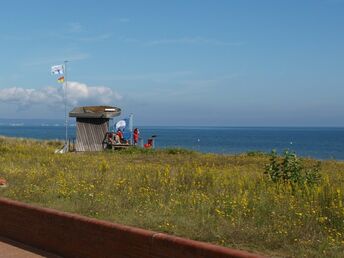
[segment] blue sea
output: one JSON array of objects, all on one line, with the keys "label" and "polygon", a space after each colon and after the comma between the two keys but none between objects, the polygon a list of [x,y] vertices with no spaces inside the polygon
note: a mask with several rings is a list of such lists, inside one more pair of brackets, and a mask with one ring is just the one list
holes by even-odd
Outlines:
[{"label": "blue sea", "polygon": [[[145,142],[153,135],[156,135],[155,144],[157,148],[176,147],[180,147],[207,153],[236,154],[251,151],[257,151],[270,152],[273,148],[282,153],[285,149],[293,150],[300,156],[322,159],[329,159],[344,160],[344,128],[328,127],[197,127],[143,126],[139,127],[141,135]],[[15,137],[20,137],[40,139],[64,139],[65,135],[65,130],[63,121],[59,120],[18,120],[0,119],[0,135]],[[75,124],[72,123],[69,128],[69,138],[75,138]]]}]

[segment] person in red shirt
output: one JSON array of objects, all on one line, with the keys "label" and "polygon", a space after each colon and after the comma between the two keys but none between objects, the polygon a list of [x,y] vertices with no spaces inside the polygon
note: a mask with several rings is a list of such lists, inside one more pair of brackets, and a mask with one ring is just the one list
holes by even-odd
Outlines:
[{"label": "person in red shirt", "polygon": [[139,136],[139,132],[138,128],[135,128],[133,132],[133,135],[134,145],[137,145],[138,144]]}]

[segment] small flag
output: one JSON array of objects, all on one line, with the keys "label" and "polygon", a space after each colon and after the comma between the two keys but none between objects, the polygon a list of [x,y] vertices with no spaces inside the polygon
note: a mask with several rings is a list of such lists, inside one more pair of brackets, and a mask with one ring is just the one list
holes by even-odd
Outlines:
[{"label": "small flag", "polygon": [[65,79],[63,75],[62,77],[58,78],[58,83],[64,83]]},{"label": "small flag", "polygon": [[60,75],[64,73],[64,70],[63,65],[54,65],[56,66],[52,66],[51,69],[51,73],[56,75]]}]

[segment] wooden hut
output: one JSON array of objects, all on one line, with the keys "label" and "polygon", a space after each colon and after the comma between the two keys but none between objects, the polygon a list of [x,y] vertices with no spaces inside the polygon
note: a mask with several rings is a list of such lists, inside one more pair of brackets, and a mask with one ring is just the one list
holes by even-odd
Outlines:
[{"label": "wooden hut", "polygon": [[108,106],[86,106],[82,107],[76,107],[69,113],[69,117],[76,117],[76,140],[75,147],[76,151],[99,151],[103,150],[103,142],[105,135],[109,130],[109,122],[110,118],[118,116],[121,114],[121,109],[116,107]]}]

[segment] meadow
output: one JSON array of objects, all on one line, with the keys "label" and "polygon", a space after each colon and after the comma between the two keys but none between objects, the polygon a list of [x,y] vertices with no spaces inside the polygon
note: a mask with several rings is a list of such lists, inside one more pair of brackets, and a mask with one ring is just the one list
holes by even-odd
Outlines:
[{"label": "meadow", "polygon": [[[255,152],[236,155],[203,154],[182,149],[148,150],[134,149],[114,152],[54,154],[54,150],[62,143],[51,141],[38,141],[23,139],[0,138],[0,176],[8,180],[8,187],[0,189],[0,196],[33,204],[143,228],[235,248],[243,249],[277,257],[342,257],[344,250],[344,162],[336,161],[321,161],[320,166],[321,177],[319,183],[312,186],[304,185],[296,186],[286,183],[272,181],[264,173],[265,165],[269,163],[269,155]],[[304,166],[311,167],[317,164],[317,160],[303,159]]]}]

